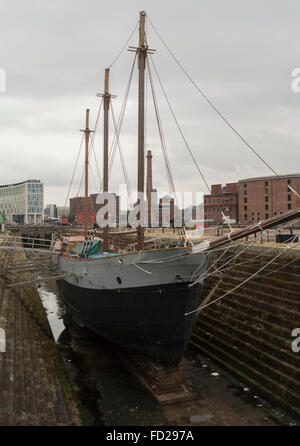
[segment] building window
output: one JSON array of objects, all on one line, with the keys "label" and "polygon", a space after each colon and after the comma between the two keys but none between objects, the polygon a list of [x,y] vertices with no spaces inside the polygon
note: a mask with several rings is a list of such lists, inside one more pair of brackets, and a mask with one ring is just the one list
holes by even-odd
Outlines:
[{"label": "building window", "polygon": [[248,187],[247,186],[247,183],[244,183],[244,188]]},{"label": "building window", "polygon": [[267,212],[265,215],[266,220],[267,219],[269,218],[269,214]]},{"label": "building window", "polygon": [[247,189],[244,189],[244,195],[247,195]]},{"label": "building window", "polygon": [[244,197],[244,203],[247,203],[247,197]]},{"label": "building window", "polygon": [[289,178],[287,181],[288,184],[291,184],[291,180]]},{"label": "building window", "polygon": [[265,196],[265,202],[268,202],[268,196]]},{"label": "building window", "polygon": [[288,203],[288,210],[291,210],[291,203]]},{"label": "building window", "polygon": [[268,189],[265,189],[265,194],[268,194]]},{"label": "building window", "polygon": [[247,211],[247,205],[244,206],[244,211]]},{"label": "building window", "polygon": [[247,214],[244,214],[244,219],[247,220]]},{"label": "building window", "polygon": [[288,195],[288,201],[291,201],[291,195]]},{"label": "building window", "polygon": [[267,212],[268,209],[268,205],[265,205],[265,209]]},{"label": "building window", "polygon": [[265,181],[265,186],[268,186],[268,181]]}]

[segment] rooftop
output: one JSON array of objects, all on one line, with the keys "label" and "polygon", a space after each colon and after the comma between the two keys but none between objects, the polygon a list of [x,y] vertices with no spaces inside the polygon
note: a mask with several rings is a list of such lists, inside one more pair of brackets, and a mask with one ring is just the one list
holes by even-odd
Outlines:
[{"label": "rooftop", "polygon": [[296,173],[294,174],[278,175],[268,176],[258,177],[243,179],[239,180],[239,183],[244,182],[256,181],[265,180],[281,179],[294,178],[300,178],[300,173]]},{"label": "rooftop", "polygon": [[11,184],[4,185],[0,185],[0,188],[4,188],[11,187],[19,186],[27,183],[41,183],[41,181],[40,180],[30,179],[28,180],[26,180],[22,182]]}]

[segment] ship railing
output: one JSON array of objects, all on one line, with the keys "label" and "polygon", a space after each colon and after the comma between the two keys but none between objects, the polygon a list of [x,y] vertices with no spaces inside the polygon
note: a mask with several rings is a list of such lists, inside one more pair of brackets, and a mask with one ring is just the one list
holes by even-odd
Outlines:
[{"label": "ship railing", "polygon": [[5,235],[0,241],[0,245],[1,249],[13,249],[36,250],[41,250],[46,251],[44,250],[51,251],[53,248],[53,244],[52,240],[36,237],[29,236],[25,236]]},{"label": "ship railing", "polygon": [[[148,249],[158,249],[161,248],[161,244],[166,242],[168,240],[169,242],[170,238],[168,237],[155,237],[153,238],[144,240],[144,245],[149,245],[145,247],[146,251]],[[125,252],[131,252],[135,251],[137,246],[137,241],[126,246],[124,249]],[[150,248],[149,248],[149,246],[152,242],[153,246]]]}]

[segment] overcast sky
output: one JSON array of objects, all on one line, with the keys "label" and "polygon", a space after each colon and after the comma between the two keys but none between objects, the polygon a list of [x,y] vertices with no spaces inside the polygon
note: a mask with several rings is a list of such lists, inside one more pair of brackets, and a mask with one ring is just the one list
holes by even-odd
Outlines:
[{"label": "overcast sky", "polygon": [[[31,178],[40,179],[45,185],[45,204],[52,203],[63,205],[66,199],[81,138],[79,130],[84,127],[85,109],[90,107],[93,126],[100,101],[95,94],[103,91],[104,69],[110,65],[128,39],[138,21],[139,11],[144,9],[168,46],[193,79],[217,107],[259,153],[280,174],[299,172],[300,144],[300,93],[294,93],[291,88],[291,71],[300,65],[299,51],[300,33],[300,2],[296,0],[189,0],[183,1],[85,0],[0,0],[0,65],[7,73],[7,92],[0,94],[0,184],[14,183]],[[150,47],[157,50],[154,58],[159,74],[182,130],[209,184],[233,182],[246,177],[272,174],[265,165],[255,157],[209,106],[174,62],[149,24],[147,28],[147,37]],[[155,85],[174,182],[177,190],[207,192],[177,129],[156,79]],[[120,139],[132,188],[136,187],[137,131],[136,127],[137,105],[135,101],[137,90],[137,73],[135,73]],[[147,149],[153,152],[153,187],[168,191],[158,133],[153,117],[153,106],[149,96],[147,103]],[[111,93],[118,96],[112,101],[116,116],[123,98],[134,55],[125,50],[111,68]],[[118,183],[123,180],[120,162],[117,156],[110,182],[111,188],[116,192]],[[90,192],[97,192],[100,186],[93,156],[91,158]],[[70,196],[83,192],[79,188],[83,158],[82,154]],[[101,131],[95,138],[96,157],[100,165],[102,157]],[[137,45],[138,37],[136,32],[128,44]]]}]

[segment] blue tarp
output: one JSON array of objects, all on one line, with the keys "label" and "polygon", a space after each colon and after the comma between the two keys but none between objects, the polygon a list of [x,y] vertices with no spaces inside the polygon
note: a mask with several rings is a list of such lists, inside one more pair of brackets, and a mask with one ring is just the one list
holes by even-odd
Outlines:
[{"label": "blue tarp", "polygon": [[[97,241],[92,241],[91,247],[89,249],[87,255],[88,253],[88,256],[97,254],[101,252],[102,247],[101,242],[96,240]],[[84,248],[84,243],[86,243],[87,242],[84,242],[80,243],[75,247],[72,249],[71,253],[74,254],[80,255],[82,252]]]}]

